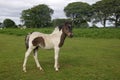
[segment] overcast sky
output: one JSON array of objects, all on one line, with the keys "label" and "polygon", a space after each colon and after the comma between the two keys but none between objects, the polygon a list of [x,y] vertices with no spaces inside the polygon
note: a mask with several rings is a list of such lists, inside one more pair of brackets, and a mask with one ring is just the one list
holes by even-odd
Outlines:
[{"label": "overcast sky", "polygon": [[54,10],[54,14],[52,16],[53,20],[55,18],[65,18],[65,15],[63,11],[64,7],[68,5],[69,3],[74,2],[79,2],[77,1],[85,2],[91,4],[95,3],[96,2],[100,0],[0,0],[0,22],[3,22],[4,19],[9,18],[13,20],[13,22],[14,20],[16,24],[20,24],[20,18],[22,10],[25,10],[30,8],[36,5],[41,4],[45,4],[47,5]]}]

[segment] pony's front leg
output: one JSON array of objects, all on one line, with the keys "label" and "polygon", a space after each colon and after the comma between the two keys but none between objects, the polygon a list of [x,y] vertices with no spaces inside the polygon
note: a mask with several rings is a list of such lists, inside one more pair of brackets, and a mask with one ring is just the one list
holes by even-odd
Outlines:
[{"label": "pony's front leg", "polygon": [[59,69],[59,65],[58,61],[59,55],[59,49],[60,51],[59,47],[55,47],[54,50],[55,54],[54,57],[55,61],[54,65],[55,71],[58,71]]}]

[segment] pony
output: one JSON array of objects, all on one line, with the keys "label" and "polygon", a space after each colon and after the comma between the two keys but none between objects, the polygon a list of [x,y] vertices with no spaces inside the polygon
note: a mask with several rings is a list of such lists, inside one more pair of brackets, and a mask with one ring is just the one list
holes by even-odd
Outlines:
[{"label": "pony", "polygon": [[39,69],[39,70],[43,70],[43,69],[40,64],[38,60],[37,53],[38,55],[37,51],[38,53],[38,48],[47,49],[54,49],[54,62],[55,60],[54,65],[55,71],[59,71],[59,66],[58,61],[60,48],[62,47],[67,36],[71,38],[73,37],[72,28],[72,27],[71,23],[67,22],[65,22],[64,25],[57,26],[51,34],[46,34],[38,32],[34,32],[30,33],[26,36],[25,41],[27,51],[26,51],[24,60],[23,65],[23,71],[26,72],[26,65],[28,58],[29,54],[30,56],[31,51],[33,51],[35,62],[37,66]]}]

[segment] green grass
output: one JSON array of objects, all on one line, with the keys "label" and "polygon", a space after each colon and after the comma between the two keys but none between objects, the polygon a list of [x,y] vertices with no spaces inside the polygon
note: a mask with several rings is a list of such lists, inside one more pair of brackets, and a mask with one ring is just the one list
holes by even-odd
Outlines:
[{"label": "green grass", "polygon": [[32,54],[30,56],[27,65],[27,73],[22,72],[22,65],[25,51],[24,40],[24,36],[18,36],[12,35],[0,34],[0,80],[119,80],[120,78],[120,40],[118,39],[101,39],[81,38],[73,38],[71,39],[67,38],[64,45],[61,49],[60,54],[60,65],[61,67],[59,72],[55,72],[53,66],[54,62],[53,55],[54,57],[53,50],[46,50],[40,49],[38,54],[40,63],[44,70],[45,71],[39,71],[36,67]]}]

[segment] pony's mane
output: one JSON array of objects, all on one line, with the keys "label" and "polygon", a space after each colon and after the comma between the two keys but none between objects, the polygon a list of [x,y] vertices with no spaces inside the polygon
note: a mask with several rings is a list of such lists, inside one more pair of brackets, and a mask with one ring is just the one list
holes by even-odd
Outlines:
[{"label": "pony's mane", "polygon": [[65,23],[58,26],[59,30],[61,30],[63,26],[65,26],[69,24],[71,24],[71,22],[65,22]]},{"label": "pony's mane", "polygon": [[53,32],[51,33],[53,34],[58,32],[61,31],[64,25],[71,24],[70,22],[65,22],[65,23],[60,25],[56,27],[55,28]]},{"label": "pony's mane", "polygon": [[63,25],[56,26],[59,28],[59,32],[61,30],[64,25]]},{"label": "pony's mane", "polygon": [[51,33],[54,34],[58,32],[61,31],[61,30],[63,26],[56,26],[53,32]]}]

